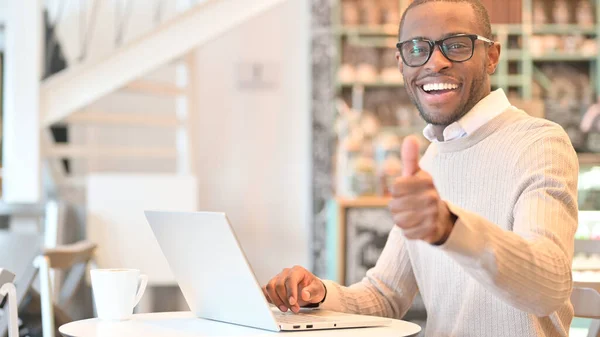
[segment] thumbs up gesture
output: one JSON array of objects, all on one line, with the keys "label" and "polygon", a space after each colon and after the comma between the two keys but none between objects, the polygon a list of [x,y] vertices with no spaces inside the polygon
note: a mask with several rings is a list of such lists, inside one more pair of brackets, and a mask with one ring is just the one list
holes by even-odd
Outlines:
[{"label": "thumbs up gesture", "polygon": [[406,238],[413,240],[422,240],[432,244],[443,244],[451,233],[456,217],[450,211],[447,205],[440,197],[434,185],[432,177],[426,172],[421,170],[419,166],[419,142],[415,136],[407,136],[402,145],[402,176],[397,178],[391,189],[392,197],[389,206],[395,225],[402,229]]}]

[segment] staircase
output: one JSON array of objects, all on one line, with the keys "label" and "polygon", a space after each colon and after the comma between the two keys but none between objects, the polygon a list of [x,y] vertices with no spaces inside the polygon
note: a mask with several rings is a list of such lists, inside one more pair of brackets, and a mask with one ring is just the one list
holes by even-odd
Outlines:
[{"label": "staircase", "polygon": [[[84,186],[88,170],[67,172],[61,160],[88,161],[98,161],[106,158],[166,160],[175,162],[175,174],[194,174],[194,136],[193,127],[197,121],[195,95],[197,84],[199,80],[195,64],[194,50],[246,21],[284,1],[280,0],[206,0],[173,18],[161,24],[152,31],[130,43],[121,47],[108,57],[98,62],[85,62],[68,68],[44,80],[40,88],[40,99],[42,142],[42,155],[56,190],[71,186]],[[56,144],[49,129],[58,123],[65,124],[71,128],[102,127],[134,128],[138,129],[149,128],[175,135],[175,140],[168,146],[123,146],[117,141],[110,145],[99,143],[78,143]],[[135,93],[151,100],[157,97],[172,100],[174,109],[161,114],[148,114],[143,111],[117,111],[98,108],[96,102],[112,95],[122,93]],[[174,68],[175,75],[173,81],[159,81],[148,79],[148,74],[165,67]]]}]

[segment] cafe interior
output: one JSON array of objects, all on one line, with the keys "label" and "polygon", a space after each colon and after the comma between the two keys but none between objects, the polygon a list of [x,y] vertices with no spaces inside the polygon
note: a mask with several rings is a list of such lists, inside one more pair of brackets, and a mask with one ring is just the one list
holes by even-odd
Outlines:
[{"label": "cafe interior", "polygon": [[[398,24],[412,0],[153,0],[62,0],[20,1],[0,0],[0,287],[5,284],[15,291],[0,291],[0,336],[68,336],[60,327],[100,317],[89,271],[96,269],[136,270],[147,278],[146,290],[133,310],[134,315],[190,311],[190,305],[145,216],[144,210],[224,213],[260,286],[287,267],[301,265],[319,277],[347,286],[361,281],[376,263],[395,224],[388,206],[392,198],[390,180],[402,173],[401,143],[409,134],[417,137],[422,154],[431,144],[423,134],[425,125],[406,88],[397,60]],[[574,318],[569,329],[570,336],[600,336],[600,0],[480,0],[490,13],[493,41],[503,46],[498,66],[491,78],[491,90],[502,89],[513,106],[562,126],[571,141],[579,162],[577,199],[579,211],[572,264]],[[428,312],[419,294],[402,320],[418,325],[425,337]],[[197,257],[185,256],[192,269]],[[210,252],[218,260],[219,251]]]}]

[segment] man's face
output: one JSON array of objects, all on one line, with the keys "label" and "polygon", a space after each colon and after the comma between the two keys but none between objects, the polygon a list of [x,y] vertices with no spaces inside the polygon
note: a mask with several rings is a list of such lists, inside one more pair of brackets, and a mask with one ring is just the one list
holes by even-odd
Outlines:
[{"label": "man's face", "polygon": [[[409,67],[403,63],[400,53],[396,54],[400,70],[404,78],[407,92],[427,123],[438,125],[448,125],[458,120],[470,110],[483,98],[489,94],[490,88],[489,75],[495,71],[500,53],[500,47],[497,43],[490,47],[482,41],[475,41],[473,57],[467,61],[459,63],[449,61],[436,46],[431,57],[425,65],[418,67]],[[435,41],[457,34],[475,34],[483,36],[484,32],[478,22],[475,12],[471,5],[467,3],[431,2],[413,8],[408,12],[401,32],[400,41],[404,41],[420,37]],[[424,87],[431,89],[431,84],[449,84],[456,89],[426,91]]]}]

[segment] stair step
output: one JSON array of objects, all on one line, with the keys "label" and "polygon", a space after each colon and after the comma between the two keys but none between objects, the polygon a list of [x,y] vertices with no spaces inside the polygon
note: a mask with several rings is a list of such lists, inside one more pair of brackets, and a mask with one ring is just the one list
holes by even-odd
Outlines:
[{"label": "stair step", "polygon": [[160,127],[169,128],[178,126],[182,123],[174,116],[151,116],[144,114],[118,113],[110,113],[95,111],[89,112],[82,112],[69,116],[66,121],[69,124],[92,124],[113,125],[136,126]]},{"label": "stair step", "polygon": [[139,92],[148,94],[152,95],[167,96],[178,96],[187,94],[187,90],[174,84],[157,82],[145,80],[136,80],[127,84],[124,88],[129,91]]},{"label": "stair step", "polygon": [[[153,70],[187,54],[192,53],[198,48],[262,13],[284,2],[284,0],[241,1],[236,0],[206,0],[183,13],[165,22],[155,29],[117,50],[103,60],[86,62],[69,68],[44,80],[40,88],[40,111],[42,119],[39,127],[44,128],[57,123],[101,98],[120,89],[127,87],[132,80],[140,79]],[[174,93],[170,89],[165,92]]]},{"label": "stair step", "polygon": [[58,182],[59,187],[78,188],[85,188],[87,185],[87,176],[83,175],[79,175],[77,176],[68,176],[64,178],[60,179],[62,180]]},{"label": "stair step", "polygon": [[46,157],[71,158],[75,157],[80,158],[119,157],[154,158],[176,158],[178,154],[175,148],[168,147],[144,148],[122,147],[95,147],[85,146],[63,145],[55,145],[46,149],[45,153]]}]

